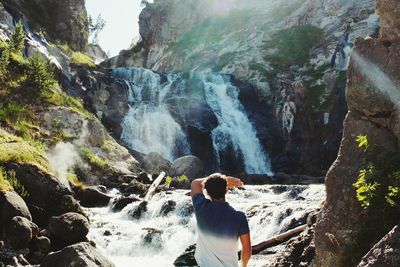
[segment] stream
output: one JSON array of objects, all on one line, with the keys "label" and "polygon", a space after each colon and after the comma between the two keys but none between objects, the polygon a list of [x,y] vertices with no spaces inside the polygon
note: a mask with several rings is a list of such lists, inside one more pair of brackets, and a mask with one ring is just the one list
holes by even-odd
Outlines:
[{"label": "stream", "polygon": [[[131,215],[133,210],[136,210],[140,202],[136,202],[128,205],[120,212],[112,212],[111,206],[104,208],[96,208],[86,209],[91,219],[91,227],[88,238],[96,243],[101,252],[114,262],[117,267],[148,266],[171,267],[176,258],[183,253],[185,249],[196,242],[196,223],[190,197],[186,195],[188,190],[174,190],[157,193],[147,206],[147,211],[142,214],[139,219],[134,219]],[[227,201],[236,209],[247,212],[253,245],[263,241],[277,234],[284,232],[305,222],[308,213],[319,207],[325,198],[325,190],[324,185],[313,185],[305,186],[266,185],[262,186],[246,186],[244,190],[235,189],[227,194]],[[249,266],[265,266],[265,260],[258,256],[251,259]],[[119,192],[112,190],[111,194],[118,196]]]}]

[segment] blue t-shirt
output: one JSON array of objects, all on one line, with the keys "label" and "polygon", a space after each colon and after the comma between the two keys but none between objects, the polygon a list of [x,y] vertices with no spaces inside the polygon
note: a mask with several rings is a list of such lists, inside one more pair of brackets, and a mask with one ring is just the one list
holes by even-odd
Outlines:
[{"label": "blue t-shirt", "polygon": [[225,267],[238,266],[238,240],[239,236],[249,233],[249,228],[247,219],[245,214],[232,208],[227,202],[212,201],[205,198],[204,194],[200,193],[193,196],[193,202],[198,229],[198,237],[195,257],[198,263],[201,267],[205,267],[209,266],[216,267]]}]

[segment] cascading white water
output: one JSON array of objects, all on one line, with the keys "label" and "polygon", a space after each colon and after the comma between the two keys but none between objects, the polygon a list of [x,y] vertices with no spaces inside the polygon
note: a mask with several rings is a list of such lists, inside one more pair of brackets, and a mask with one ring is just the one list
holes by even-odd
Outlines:
[{"label": "cascading white water", "polygon": [[225,81],[223,75],[212,73],[205,74],[195,74],[204,82],[205,86],[206,100],[209,105],[218,119],[219,125],[212,131],[213,145],[218,160],[218,153],[226,148],[231,143],[237,155],[239,152],[243,157],[245,169],[246,173],[267,174],[272,175],[271,168],[269,159],[256,135],[255,130],[245,113],[243,107],[238,99],[239,93],[239,89],[229,82]]},{"label": "cascading white water", "polygon": [[[183,253],[186,248],[196,242],[196,222],[192,210],[191,199],[184,194],[188,191],[178,190],[170,192],[163,192],[156,194],[147,207],[147,211],[138,220],[130,217],[129,212],[140,204],[139,202],[133,203],[124,208],[121,212],[112,213],[109,208],[95,208],[87,210],[92,222],[88,237],[95,242],[103,254],[107,256],[119,267],[144,266],[171,267],[176,258]],[[286,231],[288,226],[309,212],[320,206],[321,202],[325,197],[324,185],[305,186],[246,186],[246,190],[234,190],[227,195],[227,201],[235,208],[248,214],[252,240],[253,244],[261,242],[282,231]],[[170,201],[176,203],[175,208],[170,212],[166,214],[162,212],[163,206]],[[266,266],[265,257],[258,261],[254,258],[248,266]],[[149,228],[155,229],[155,234],[149,237]]]},{"label": "cascading white water", "polygon": [[151,152],[157,152],[167,159],[171,161],[178,157],[177,149],[179,145],[181,151],[185,154],[189,154],[190,150],[184,133],[180,125],[174,119],[169,112],[164,100],[175,78],[173,75],[168,76],[168,80],[165,84],[161,84],[161,76],[151,71],[140,68],[118,68],[113,71],[113,76],[118,79],[123,79],[129,87],[129,98],[130,108],[124,119],[122,127],[123,129],[121,139],[131,148],[137,151],[147,154]]},{"label": "cascading white water", "polygon": [[[180,103],[179,99],[188,99],[192,98],[185,93],[185,88],[189,88],[193,85],[182,77],[183,75],[171,73],[166,75],[167,81],[163,82],[160,75],[149,70],[138,68],[118,68],[113,71],[114,78],[124,80],[129,88],[129,98],[130,108],[123,121],[122,127],[123,129],[121,139],[132,149],[144,153],[157,152],[169,160],[173,160],[180,156],[191,153],[186,134],[180,125],[169,111],[168,101],[175,101],[174,113],[185,112],[193,108]],[[246,114],[238,98],[240,90],[229,82],[229,76],[215,73],[190,73],[190,79],[203,84],[205,89],[198,88],[197,90],[204,90],[204,99],[218,120],[218,126],[212,131],[211,136],[217,165],[220,166],[221,153],[229,147],[234,150],[235,157],[243,162],[244,169],[247,173],[272,174],[270,162],[268,156],[257,137],[255,129]]]}]

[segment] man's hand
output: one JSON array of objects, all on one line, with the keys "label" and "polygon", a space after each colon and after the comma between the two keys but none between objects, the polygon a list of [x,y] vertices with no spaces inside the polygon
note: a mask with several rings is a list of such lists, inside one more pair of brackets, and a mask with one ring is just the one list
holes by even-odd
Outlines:
[{"label": "man's hand", "polygon": [[206,179],[204,178],[200,179],[196,179],[192,181],[191,186],[191,197],[192,197],[197,194],[199,193],[203,193],[203,181]]},{"label": "man's hand", "polygon": [[227,179],[227,186],[229,189],[236,188],[240,188],[244,187],[244,183],[238,178],[228,176]]}]

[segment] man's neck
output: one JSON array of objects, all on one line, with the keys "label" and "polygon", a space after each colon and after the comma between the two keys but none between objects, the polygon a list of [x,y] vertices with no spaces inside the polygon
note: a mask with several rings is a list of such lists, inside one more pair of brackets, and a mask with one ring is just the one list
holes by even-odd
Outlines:
[{"label": "man's neck", "polygon": [[212,199],[213,202],[226,202],[225,197],[224,198],[218,199]]}]

